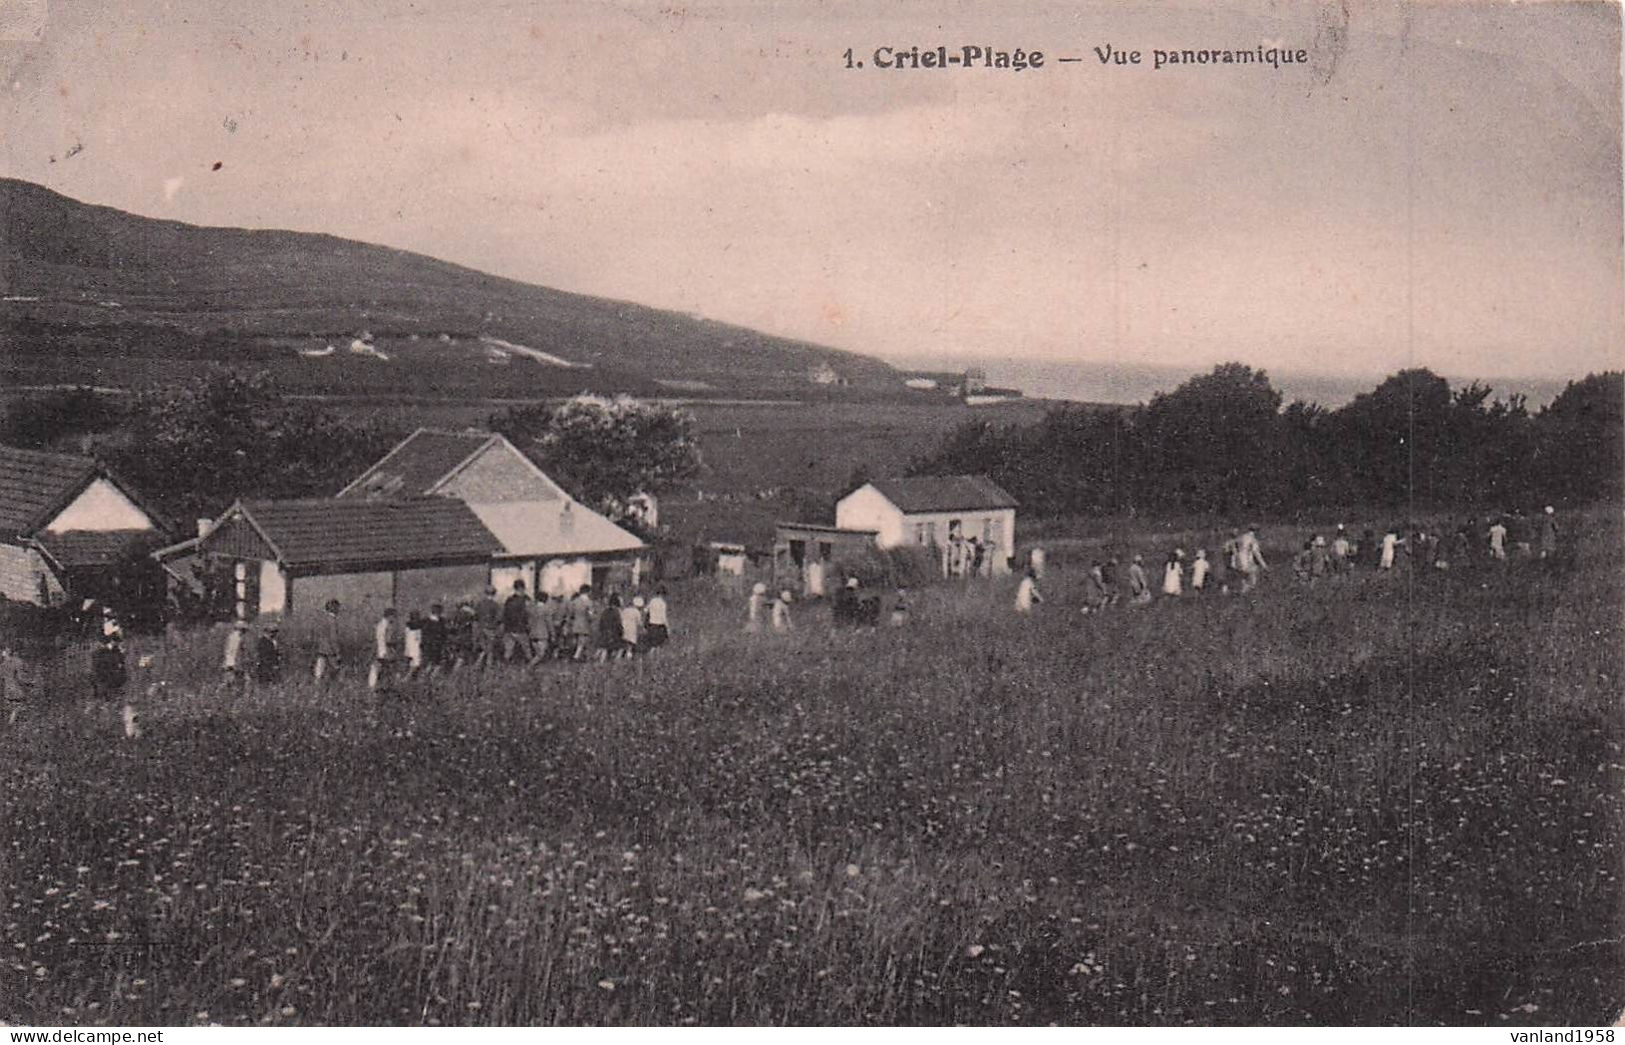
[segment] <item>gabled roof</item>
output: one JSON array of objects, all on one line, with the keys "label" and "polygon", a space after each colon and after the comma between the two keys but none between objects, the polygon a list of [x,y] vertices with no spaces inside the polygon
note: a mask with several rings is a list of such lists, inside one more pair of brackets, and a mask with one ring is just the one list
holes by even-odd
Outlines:
[{"label": "gabled roof", "polygon": [[[239,513],[271,548],[280,563],[289,568],[325,568],[338,572],[383,567],[449,565],[480,562],[502,553],[502,545],[463,502],[451,498],[423,497],[402,500],[316,499],[238,502],[223,519]],[[210,542],[206,536],[200,544],[206,552]]]},{"label": "gabled roof", "polygon": [[567,501],[517,501],[513,502],[470,504],[471,510],[502,544],[504,556],[534,558],[639,550],[645,546],[639,538],[584,505]]},{"label": "gabled roof", "polygon": [[1019,502],[985,476],[961,476],[921,477],[873,480],[870,485],[904,513],[917,513],[986,510],[1016,508]]},{"label": "gabled roof", "polygon": [[564,498],[569,496],[526,455],[501,434],[477,430],[449,431],[420,427],[338,494],[339,498],[397,499],[435,494],[482,455],[494,448],[504,451],[530,471],[549,490]]},{"label": "gabled roof", "polygon": [[426,495],[498,438],[493,433],[474,431],[457,432],[419,428],[340,492],[338,498],[406,498]]},{"label": "gabled roof", "polygon": [[112,565],[136,540],[153,537],[153,530],[113,530],[105,531],[42,532],[31,541],[59,568],[68,570]]},{"label": "gabled roof", "polygon": [[29,450],[0,445],[0,536],[25,535],[44,526],[79,494],[99,473],[97,463],[89,457]]}]

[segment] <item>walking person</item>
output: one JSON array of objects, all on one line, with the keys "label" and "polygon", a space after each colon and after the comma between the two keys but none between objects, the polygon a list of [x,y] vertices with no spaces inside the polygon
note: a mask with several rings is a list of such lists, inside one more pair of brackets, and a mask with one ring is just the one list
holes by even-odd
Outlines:
[{"label": "walking person", "polygon": [[1128,571],[1129,600],[1132,605],[1146,605],[1152,601],[1152,594],[1143,564],[1143,557],[1137,553],[1132,559]]},{"label": "walking person", "polygon": [[646,645],[648,649],[655,649],[665,645],[670,636],[669,625],[669,608],[667,598],[667,590],[663,585],[656,587],[654,594],[649,600],[646,612]]},{"label": "walking person", "polygon": [[1181,597],[1183,592],[1184,560],[1184,552],[1180,549],[1176,549],[1169,554],[1164,568],[1162,592],[1167,597]]},{"label": "walking person", "polygon": [[515,579],[511,593],[502,605],[501,616],[502,638],[502,659],[506,664],[517,659],[528,662],[534,657],[534,650],[531,643],[531,601],[527,593],[524,579]]},{"label": "walking person", "polygon": [[368,688],[382,695],[394,692],[395,677],[404,652],[404,632],[398,621],[394,607],[386,607],[374,628],[374,655],[368,677]]},{"label": "walking person", "polygon": [[425,675],[433,675],[449,669],[449,648],[450,628],[443,614],[443,604],[436,602],[431,604],[429,614],[421,623],[421,654]]},{"label": "walking person", "polygon": [[499,663],[502,651],[503,605],[497,601],[497,590],[493,585],[487,585],[481,598],[475,608],[475,635],[477,650],[475,665],[489,667]]},{"label": "walking person", "polygon": [[1034,606],[1043,602],[1042,596],[1037,587],[1038,571],[1030,565],[1018,582],[1014,603],[1015,611],[1019,614],[1030,614],[1033,610]]},{"label": "walking person", "polygon": [[1211,566],[1205,548],[1198,548],[1191,568],[1190,583],[1193,594],[1201,594],[1205,592],[1211,570]]},{"label": "walking person", "polygon": [[1249,525],[1237,541],[1236,553],[1237,567],[1242,576],[1242,592],[1249,592],[1255,588],[1262,574],[1268,568],[1255,527]]},{"label": "walking person", "polygon": [[1331,544],[1331,564],[1334,571],[1340,574],[1346,572],[1350,567],[1351,543],[1347,535],[1345,525],[1341,523],[1337,525],[1335,536]]},{"label": "walking person", "polygon": [[1557,553],[1558,530],[1553,506],[1547,505],[1536,523],[1538,557],[1543,560],[1552,558]]},{"label": "walking person", "polygon": [[538,591],[535,598],[530,602],[528,623],[531,648],[530,665],[541,663],[549,658],[554,639],[552,626],[553,620],[551,601],[545,592]]},{"label": "walking person", "polygon": [[233,621],[226,636],[222,661],[222,690],[229,695],[238,695],[242,692],[246,676],[244,661],[244,647],[249,626],[245,619],[238,618]]},{"label": "walking person", "polygon": [[254,679],[259,686],[274,685],[280,681],[282,672],[282,653],[279,640],[279,624],[275,621],[270,621],[262,630],[256,641],[254,653]]},{"label": "walking person", "polygon": [[1085,579],[1085,602],[1083,613],[1102,612],[1108,604],[1109,596],[1104,578],[1103,567],[1099,560],[1093,560]]},{"label": "walking person", "polygon": [[777,600],[773,603],[771,613],[771,623],[773,630],[777,633],[786,633],[792,630],[793,625],[790,613],[791,593],[787,589],[781,591]]},{"label": "walking person", "polygon": [[92,690],[94,699],[99,703],[107,703],[116,700],[122,692],[128,680],[128,672],[125,655],[121,643],[116,636],[104,635],[92,655],[91,662]]},{"label": "walking person", "polygon": [[8,726],[15,724],[29,702],[31,696],[26,663],[8,646],[0,644],[0,702],[3,702],[5,721]]},{"label": "walking person", "polygon": [[1392,570],[1394,566],[1396,553],[1399,542],[1397,527],[1389,526],[1382,537],[1378,562],[1378,569],[1382,571]]},{"label": "walking person", "polygon": [[314,680],[319,687],[333,679],[340,668],[341,658],[339,615],[341,605],[338,600],[329,600],[324,607],[324,615],[318,625],[316,645],[316,656],[313,667]]},{"label": "walking person", "polygon": [[645,599],[640,595],[636,595],[621,611],[622,648],[625,656],[629,658],[644,650],[645,628]]},{"label": "walking person", "polygon": [[1323,578],[1332,570],[1331,557],[1324,535],[1315,534],[1311,543],[1311,554],[1309,566],[1309,575],[1312,583]]},{"label": "walking person", "polygon": [[608,599],[607,606],[599,616],[597,623],[597,645],[596,660],[606,661],[622,655],[624,640],[623,623],[620,598],[618,594],[611,594]]},{"label": "walking person", "polygon": [[402,666],[405,678],[410,679],[418,677],[422,672],[424,664],[422,636],[422,618],[415,609],[408,613],[403,630],[403,655]]},{"label": "walking person", "polygon": [[594,615],[595,608],[592,601],[590,585],[582,584],[572,602],[570,610],[570,628],[572,644],[572,658],[578,661],[587,659],[592,650]]},{"label": "walking person", "polygon": [[1508,530],[1503,518],[1497,517],[1492,523],[1488,531],[1490,558],[1495,561],[1505,561],[1507,557],[1506,550],[1506,545]]},{"label": "walking person", "polygon": [[762,631],[767,610],[766,584],[757,581],[753,586],[747,602],[747,616],[744,628],[745,633],[758,633]]}]

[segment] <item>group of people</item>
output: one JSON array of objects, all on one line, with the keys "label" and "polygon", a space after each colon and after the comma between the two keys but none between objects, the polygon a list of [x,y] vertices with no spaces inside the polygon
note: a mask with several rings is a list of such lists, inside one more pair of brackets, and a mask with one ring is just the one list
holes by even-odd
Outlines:
[{"label": "group of people", "polygon": [[[1550,505],[1530,523],[1515,513],[1479,520],[1469,517],[1457,529],[1419,528],[1409,533],[1396,523],[1379,534],[1370,528],[1354,539],[1343,524],[1337,525],[1330,540],[1322,533],[1307,537],[1291,562],[1294,576],[1305,583],[1363,568],[1385,571],[1396,569],[1408,557],[1412,565],[1444,570],[1478,561],[1506,561],[1510,555],[1548,559],[1557,552],[1558,531],[1554,509]],[[1236,528],[1222,546],[1220,558],[1210,558],[1205,548],[1199,548],[1189,560],[1183,547],[1171,550],[1161,568],[1160,583],[1148,571],[1142,555],[1135,554],[1124,572],[1117,558],[1092,560],[1084,584],[1084,612],[1097,612],[1123,601],[1133,606],[1149,604],[1158,592],[1168,598],[1214,591],[1224,594],[1253,591],[1269,567],[1255,527]],[[1034,559],[1018,585],[1015,601],[1016,612],[1029,613],[1042,600],[1037,588],[1042,559]]]},{"label": "group of people", "polygon": [[[367,687],[376,691],[392,689],[399,681],[508,665],[530,667],[549,661],[599,661],[629,657],[664,645],[671,631],[666,588],[658,586],[647,600],[639,593],[625,600],[616,592],[600,602],[586,584],[571,596],[529,595],[524,580],[515,580],[511,592],[500,601],[495,586],[487,586],[481,599],[462,601],[448,614],[443,603],[432,603],[426,614],[412,609],[403,619],[395,607],[385,607],[370,629],[370,654],[367,658]],[[279,623],[273,619],[262,625],[249,653],[247,621],[237,619],[227,634],[222,666],[226,687],[240,690],[249,677],[262,684],[276,683],[283,677],[284,659]],[[318,686],[332,682],[345,666],[343,607],[337,599],[327,601],[316,631],[311,673]]]},{"label": "group of people", "polygon": [[[394,607],[385,608],[372,629],[372,651],[367,684],[373,690],[389,690],[399,679],[451,674],[463,669],[489,669],[504,665],[531,667],[550,661],[601,661],[626,658],[664,646],[670,635],[669,606],[665,586],[657,587],[649,598],[637,593],[624,600],[619,593],[611,593],[600,603],[589,584],[569,596],[529,595],[524,580],[514,580],[511,592],[499,602],[497,588],[488,585],[481,600],[464,600],[448,615],[442,603],[432,603],[426,616],[414,610],[403,621]],[[313,674],[320,683],[341,665],[339,626],[340,604],[330,600],[318,639]]]},{"label": "group of people", "polygon": [[[864,629],[878,627],[884,613],[881,594],[864,591],[858,578],[850,575],[831,600],[832,623],[838,628]],[[776,598],[770,598],[767,585],[758,581],[747,598],[745,633],[761,633],[765,627],[781,634],[795,629],[790,609],[794,597],[789,589],[780,590]],[[891,626],[900,627],[909,623],[908,595],[905,589],[898,588],[891,601],[890,611],[886,618]]]}]

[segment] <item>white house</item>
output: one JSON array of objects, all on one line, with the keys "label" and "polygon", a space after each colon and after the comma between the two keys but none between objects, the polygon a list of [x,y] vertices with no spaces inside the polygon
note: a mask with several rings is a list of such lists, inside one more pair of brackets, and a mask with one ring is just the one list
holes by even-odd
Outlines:
[{"label": "white house", "polygon": [[75,589],[75,574],[90,576],[115,561],[131,543],[159,531],[153,515],[139,503],[132,491],[90,458],[0,446],[0,596],[17,601],[39,603],[54,602]]},{"label": "white house", "polygon": [[983,573],[1006,574],[1014,550],[1016,500],[989,479],[977,475],[874,480],[841,498],[836,505],[836,525],[843,530],[875,530],[877,546],[884,549],[910,545],[934,548],[946,558],[950,549],[975,539],[983,543]]}]

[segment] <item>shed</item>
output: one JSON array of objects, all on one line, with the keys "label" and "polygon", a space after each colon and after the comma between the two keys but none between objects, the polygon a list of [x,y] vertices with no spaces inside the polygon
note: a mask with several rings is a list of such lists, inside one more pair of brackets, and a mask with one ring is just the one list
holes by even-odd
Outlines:
[{"label": "shed", "polygon": [[379,611],[385,606],[420,607],[477,595],[489,583],[492,560],[504,553],[501,543],[466,504],[451,498],[421,497],[397,500],[358,500],[310,499],[236,502],[196,544],[196,553],[213,562],[232,564],[239,582],[238,595],[245,617],[259,613],[291,615],[318,611],[332,598],[348,607]]},{"label": "shed", "polygon": [[16,601],[36,603],[55,602],[69,593],[79,593],[134,543],[163,532],[156,513],[145,506],[133,489],[92,458],[0,446],[0,596]]},{"label": "shed", "polygon": [[790,587],[800,590],[804,597],[821,597],[839,579],[832,576],[840,564],[858,560],[876,549],[878,532],[874,530],[849,529],[827,525],[793,522],[776,523],[773,559],[773,582],[775,589]]},{"label": "shed", "polygon": [[936,549],[945,576],[1000,575],[1009,572],[1015,537],[1016,499],[985,476],[960,475],[872,480],[836,502],[837,527],[876,530],[878,548],[891,548],[911,544]]}]

